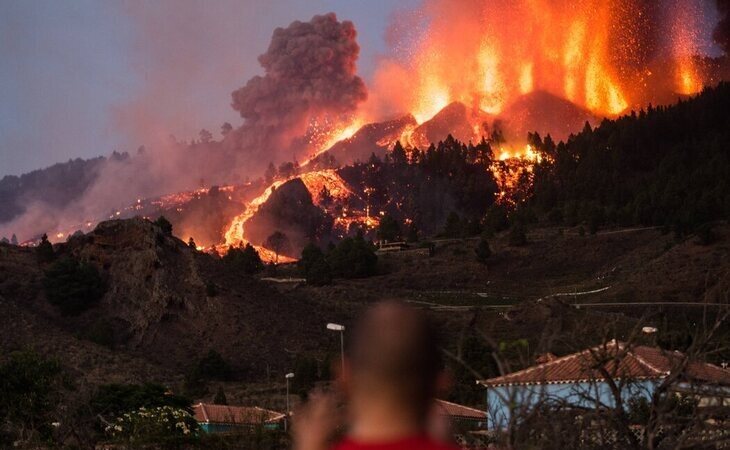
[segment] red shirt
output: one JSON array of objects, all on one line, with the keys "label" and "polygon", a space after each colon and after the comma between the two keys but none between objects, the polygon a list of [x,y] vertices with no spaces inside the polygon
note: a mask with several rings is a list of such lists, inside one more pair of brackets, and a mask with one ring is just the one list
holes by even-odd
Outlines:
[{"label": "red shirt", "polygon": [[361,443],[354,441],[347,437],[334,446],[332,450],[458,450],[458,448],[442,443],[433,440],[426,436],[413,436],[415,437],[405,438],[393,441],[377,443]]}]

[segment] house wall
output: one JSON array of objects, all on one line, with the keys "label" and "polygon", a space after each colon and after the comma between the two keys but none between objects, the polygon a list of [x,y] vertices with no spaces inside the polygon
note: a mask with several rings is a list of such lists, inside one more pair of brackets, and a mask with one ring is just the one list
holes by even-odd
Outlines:
[{"label": "house wall", "polygon": [[[513,414],[517,416],[528,411],[537,404],[546,402],[584,408],[615,407],[614,397],[608,384],[602,381],[595,382],[584,382],[519,386],[489,387],[486,392],[487,410],[487,423],[489,429],[501,429],[507,427]],[[656,381],[637,381],[622,387],[621,397],[624,402],[629,398],[641,396],[649,399],[654,391]]]},{"label": "house wall", "polygon": [[211,423],[199,423],[199,426],[202,431],[206,433],[224,433],[241,432],[247,430],[255,429],[256,427],[260,427],[265,430],[281,430],[281,424],[277,422],[273,423],[267,423],[256,425],[239,425],[233,424]]}]

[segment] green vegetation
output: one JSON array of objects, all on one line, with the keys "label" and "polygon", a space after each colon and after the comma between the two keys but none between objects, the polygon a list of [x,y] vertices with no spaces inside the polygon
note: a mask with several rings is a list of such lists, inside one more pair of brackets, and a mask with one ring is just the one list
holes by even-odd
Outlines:
[{"label": "green vegetation", "polygon": [[[499,190],[492,172],[493,155],[490,143],[484,140],[476,144],[464,144],[449,136],[442,141],[431,145],[426,149],[404,149],[398,141],[391,152],[382,160],[373,154],[368,161],[341,168],[338,172],[350,185],[367,187],[367,201],[371,211],[383,211],[398,224],[408,223],[425,234],[432,235],[443,231],[439,228],[445,223],[453,224],[443,235],[461,237],[464,232],[473,234],[474,224],[478,224],[495,200],[494,193]],[[393,237],[393,229],[391,220],[386,218],[385,237]],[[466,224],[472,224],[466,232]]]},{"label": "green vegetation", "polygon": [[170,406],[163,406],[150,408],[142,407],[118,417],[104,429],[113,441],[126,444],[130,448],[138,448],[142,446],[155,446],[155,448],[177,448],[184,443],[196,440],[197,422],[187,410]]},{"label": "green vegetation", "polygon": [[197,366],[198,371],[201,376],[207,379],[225,381],[231,379],[232,374],[232,370],[230,366],[218,352],[214,350],[210,350],[207,355],[200,359]]},{"label": "green vegetation", "polygon": [[215,297],[219,295],[218,289],[215,283],[209,281],[209,282],[206,283],[206,295],[209,297]]},{"label": "green vegetation", "polygon": [[175,408],[188,410],[192,404],[191,399],[172,394],[162,385],[151,383],[144,384],[111,384],[101,385],[91,399],[90,405],[93,413],[111,419],[141,408],[150,408],[168,406]]},{"label": "green vegetation", "polygon": [[381,219],[377,229],[377,239],[383,241],[398,241],[401,237],[401,231],[400,226],[396,220],[390,214],[385,214]]},{"label": "green vegetation", "polygon": [[582,132],[556,145],[549,136],[542,139],[537,133],[529,136],[530,143],[544,157],[535,169],[534,194],[528,203],[535,212],[553,217],[562,216],[562,222],[570,226],[586,223],[591,234],[604,224],[615,224],[621,226],[662,226],[680,235],[686,235],[705,223],[730,217],[730,155],[727,144],[730,140],[727,112],[730,108],[730,83],[721,83],[715,88],[706,90],[696,98],[666,107],[653,107],[613,120],[605,120],[594,129],[587,125]]},{"label": "green vegetation", "polygon": [[163,233],[164,234],[168,236],[172,236],[173,231],[173,227],[171,223],[163,216],[161,216],[153,223],[160,228]]},{"label": "green vegetation", "polygon": [[353,238],[345,238],[327,255],[326,259],[332,269],[332,276],[346,278],[363,278],[377,274],[377,264],[378,258],[372,245],[364,240],[361,234]]},{"label": "green vegetation", "polygon": [[213,400],[213,403],[217,405],[228,405],[227,400],[223,387],[219,387]]},{"label": "green vegetation", "polygon": [[260,272],[264,269],[264,265],[257,251],[252,245],[247,243],[244,247],[239,245],[238,247],[230,247],[222,259],[227,266],[233,270],[242,272],[246,274],[251,275]]},{"label": "green vegetation", "polygon": [[523,246],[527,244],[527,238],[525,230],[523,226],[518,223],[513,226],[510,231],[509,236],[509,245],[514,247],[518,247]]},{"label": "green vegetation", "polygon": [[332,270],[323,252],[316,244],[310,243],[303,249],[301,257],[298,263],[301,272],[306,279],[308,284],[319,286],[330,284],[332,280]]},{"label": "green vegetation", "polygon": [[49,263],[55,259],[55,253],[52,244],[48,240],[47,234],[44,233],[41,239],[40,243],[36,249],[36,254],[39,262],[44,263]]},{"label": "green vegetation", "polygon": [[89,263],[78,261],[70,257],[64,257],[51,265],[46,271],[43,281],[43,286],[46,297],[50,303],[58,307],[63,315],[77,315],[87,310],[99,301],[103,296],[106,289],[104,281],[95,266]]},{"label": "green vegetation", "polygon": [[268,236],[264,244],[265,247],[275,252],[275,263],[278,263],[278,258],[280,254],[291,251],[291,243],[287,235],[278,230]]},{"label": "green vegetation", "polygon": [[486,264],[492,253],[491,249],[487,240],[481,238],[475,249],[475,252],[477,261],[483,264]]},{"label": "green vegetation", "polygon": [[6,361],[0,365],[0,446],[11,449],[16,441],[21,444],[32,443],[49,442],[53,432],[52,424],[60,419],[56,412],[61,399],[63,380],[61,366],[57,361],[45,359],[32,351],[11,353]]}]

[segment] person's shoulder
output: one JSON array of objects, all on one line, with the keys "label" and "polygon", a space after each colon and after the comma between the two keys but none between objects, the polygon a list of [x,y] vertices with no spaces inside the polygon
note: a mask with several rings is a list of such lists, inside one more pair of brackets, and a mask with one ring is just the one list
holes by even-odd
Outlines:
[{"label": "person's shoulder", "polygon": [[334,445],[330,450],[459,450],[459,448],[449,444],[436,441],[426,437],[418,437],[389,442],[375,443],[360,443],[346,438]]},{"label": "person's shoulder", "polygon": [[428,444],[427,450],[460,450],[460,448],[456,446],[451,444],[433,441],[430,441]]}]

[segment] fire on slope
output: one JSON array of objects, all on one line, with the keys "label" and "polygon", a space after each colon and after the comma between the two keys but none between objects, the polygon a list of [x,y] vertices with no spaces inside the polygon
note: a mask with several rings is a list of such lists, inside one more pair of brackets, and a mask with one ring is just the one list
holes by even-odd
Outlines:
[{"label": "fire on slope", "polygon": [[[615,116],[632,107],[673,99],[674,94],[696,94],[708,80],[696,56],[699,52],[703,10],[700,0],[668,0],[660,5],[649,1],[617,0],[464,0],[456,9],[450,0],[426,0],[424,6],[410,21],[406,17],[393,31],[396,41],[397,57],[387,61],[379,67],[371,94],[375,107],[411,111],[420,123],[455,101],[496,116],[519,96],[540,90],[568,100],[600,116]],[[414,24],[424,24],[423,33],[413,36]]]},{"label": "fire on slope", "polygon": [[[249,243],[255,247],[264,261],[272,261],[276,259],[276,254],[259,243],[249,242],[245,236],[245,225],[278,188],[294,178],[299,178],[304,184],[312,197],[313,203],[331,213],[335,213],[335,226],[346,230],[355,223],[370,227],[377,225],[377,218],[373,218],[366,214],[349,211],[345,206],[336,210],[330,206],[337,204],[342,205],[347,203],[349,199],[356,195],[343,179],[339,176],[335,170],[323,170],[307,172],[285,179],[276,180],[259,195],[248,203],[245,212],[234,218],[225,234],[225,243],[218,247],[220,251],[225,251],[228,247],[243,245]],[[295,260],[291,257],[279,255],[278,262],[290,262]]]}]

